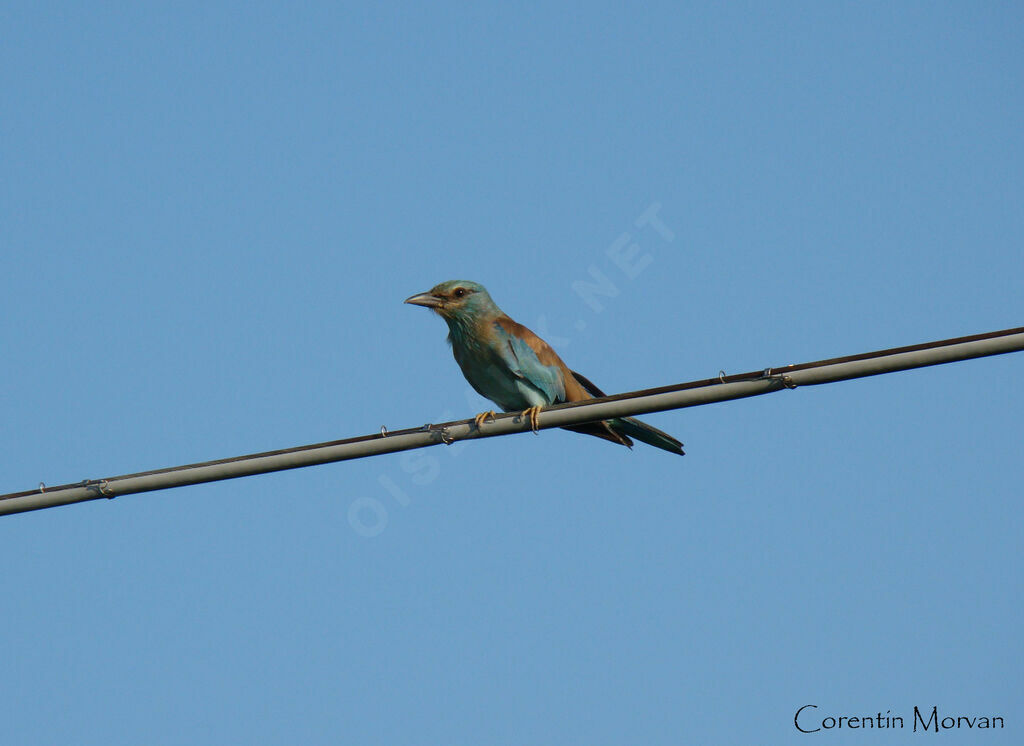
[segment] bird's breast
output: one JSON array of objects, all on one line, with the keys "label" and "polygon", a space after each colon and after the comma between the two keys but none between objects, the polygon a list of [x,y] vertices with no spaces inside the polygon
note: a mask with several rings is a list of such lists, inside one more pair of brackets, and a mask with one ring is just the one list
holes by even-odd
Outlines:
[{"label": "bird's breast", "polygon": [[533,405],[523,388],[523,383],[500,356],[487,346],[470,344],[461,344],[453,340],[453,354],[466,379],[477,392],[506,411],[519,411]]}]

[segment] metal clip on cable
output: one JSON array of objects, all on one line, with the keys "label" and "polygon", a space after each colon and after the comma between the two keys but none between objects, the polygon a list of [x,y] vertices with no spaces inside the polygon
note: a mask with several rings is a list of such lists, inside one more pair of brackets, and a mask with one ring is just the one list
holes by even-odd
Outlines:
[{"label": "metal clip on cable", "polygon": [[793,389],[797,388],[797,384],[787,375],[779,373],[773,373],[773,368],[769,367],[764,370],[762,374],[762,378],[769,378],[779,380],[786,389]]},{"label": "metal clip on cable", "polygon": [[89,479],[81,481],[81,486],[100,495],[109,499],[112,499],[117,496],[109,491],[109,482],[107,479],[93,480],[87,480]]},{"label": "metal clip on cable", "polygon": [[449,446],[454,440],[446,427],[442,426],[438,426],[428,423],[420,427],[420,431],[437,433],[439,435],[441,442]]}]

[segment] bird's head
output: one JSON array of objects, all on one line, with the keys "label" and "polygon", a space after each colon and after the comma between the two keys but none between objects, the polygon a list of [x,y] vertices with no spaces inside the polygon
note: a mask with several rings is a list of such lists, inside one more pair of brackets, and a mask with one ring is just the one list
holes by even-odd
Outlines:
[{"label": "bird's head", "polygon": [[484,287],[476,282],[460,280],[452,280],[437,285],[429,291],[414,295],[404,301],[406,303],[427,307],[432,309],[448,321],[461,321],[499,311]]}]

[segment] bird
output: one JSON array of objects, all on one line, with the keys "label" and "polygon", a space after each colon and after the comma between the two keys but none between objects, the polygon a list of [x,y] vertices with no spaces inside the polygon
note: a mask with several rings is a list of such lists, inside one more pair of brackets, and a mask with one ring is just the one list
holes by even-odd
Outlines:
[{"label": "bird", "polygon": [[[476,391],[506,412],[520,412],[529,419],[533,430],[538,430],[538,414],[543,407],[566,402],[579,402],[606,395],[585,376],[571,370],[547,343],[528,328],[514,321],[499,308],[483,285],[466,280],[452,280],[438,284],[430,290],[407,298],[405,303],[429,308],[442,317],[449,327],[448,339],[455,359],[467,380]],[[564,429],[597,437],[632,448],[633,438],[672,453],[684,455],[683,444],[673,437],[632,417],[619,417],[590,423],[568,426]],[[496,415],[492,410],[476,415],[475,421],[477,428]]]}]

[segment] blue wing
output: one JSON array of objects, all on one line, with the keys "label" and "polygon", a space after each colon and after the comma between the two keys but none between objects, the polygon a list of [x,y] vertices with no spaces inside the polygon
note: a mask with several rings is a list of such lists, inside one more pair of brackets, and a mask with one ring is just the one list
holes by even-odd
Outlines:
[{"label": "blue wing", "polygon": [[[503,360],[513,374],[524,383],[533,387],[551,404],[565,400],[565,387],[560,368],[557,364],[545,364],[541,359],[550,348],[525,327],[511,322],[511,324],[495,324],[495,334],[498,343],[497,349]],[[541,346],[541,355],[534,349]],[[511,330],[505,328],[514,324]]]}]

